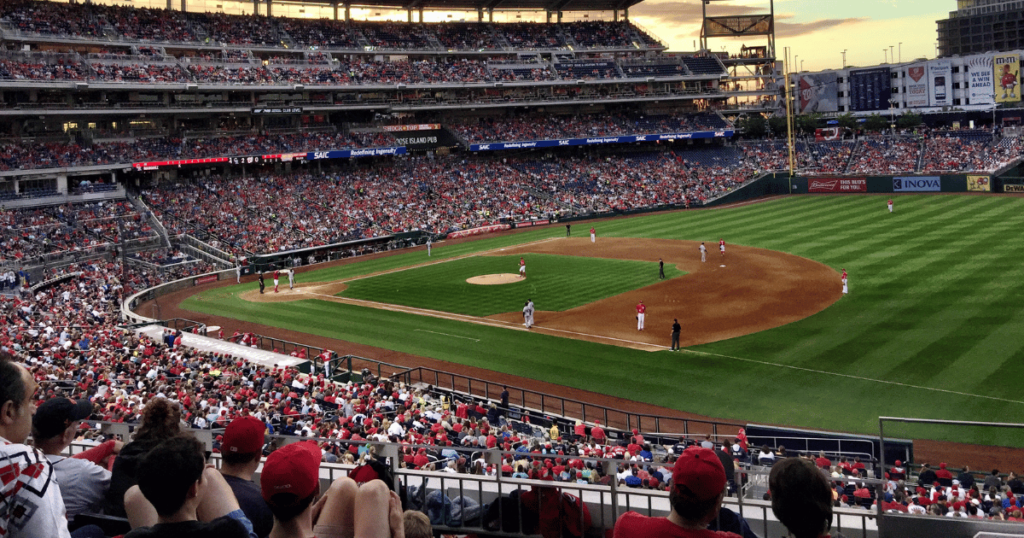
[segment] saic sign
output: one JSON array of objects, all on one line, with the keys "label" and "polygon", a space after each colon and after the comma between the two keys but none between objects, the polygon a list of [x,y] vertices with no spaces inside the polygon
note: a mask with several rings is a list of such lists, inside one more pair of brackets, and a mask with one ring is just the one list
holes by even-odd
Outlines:
[{"label": "saic sign", "polygon": [[893,177],[893,192],[941,192],[941,181],[939,177]]}]

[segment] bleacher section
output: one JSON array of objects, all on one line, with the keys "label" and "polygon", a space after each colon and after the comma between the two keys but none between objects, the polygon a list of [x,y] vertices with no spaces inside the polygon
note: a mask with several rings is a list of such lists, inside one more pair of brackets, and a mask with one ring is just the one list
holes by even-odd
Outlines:
[{"label": "bleacher section", "polygon": [[696,75],[717,75],[726,73],[723,66],[716,58],[712,57],[690,56],[683,56],[682,60],[684,64],[690,72]]},{"label": "bleacher section", "polygon": [[9,24],[20,36],[33,35],[115,42],[121,39],[159,43],[245,45],[290,48],[289,40],[301,49],[323,48],[365,51],[364,46],[387,51],[466,51],[499,50],[507,43],[514,50],[566,50],[571,39],[574,50],[626,49],[635,50],[662,49],[663,45],[645,32],[628,22],[592,21],[560,24],[516,23],[493,24],[481,23],[412,24],[383,21],[356,21],[352,22],[261,17],[212,13],[185,13],[160,9],[78,4],[57,6],[30,0],[13,0],[0,6],[0,20]]}]

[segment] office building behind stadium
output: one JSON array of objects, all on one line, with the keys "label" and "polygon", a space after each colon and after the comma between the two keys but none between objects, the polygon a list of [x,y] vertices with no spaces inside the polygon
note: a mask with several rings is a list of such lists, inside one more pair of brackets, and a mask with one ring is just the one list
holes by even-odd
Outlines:
[{"label": "office building behind stadium", "polygon": [[1024,48],[1024,3],[1019,0],[957,0],[957,10],[950,12],[948,19],[937,21],[938,41],[938,56],[943,57],[988,52],[998,52]]}]

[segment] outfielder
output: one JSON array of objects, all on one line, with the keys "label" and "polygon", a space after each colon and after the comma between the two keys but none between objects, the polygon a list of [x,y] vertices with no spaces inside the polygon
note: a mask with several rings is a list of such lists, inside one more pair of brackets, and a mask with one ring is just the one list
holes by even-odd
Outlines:
[{"label": "outfielder", "polygon": [[638,331],[643,331],[644,327],[646,308],[642,299],[636,307],[637,317],[636,315],[638,326]]},{"label": "outfielder", "polygon": [[294,287],[294,270],[289,270],[288,273],[289,284],[289,288],[291,291]]},{"label": "outfielder", "polygon": [[279,283],[280,270],[275,269],[273,276],[274,290],[275,293],[278,293],[279,291],[278,287]]},{"label": "outfielder", "polygon": [[707,249],[703,241],[699,247],[699,249],[701,256],[701,261],[706,263],[706,259]]},{"label": "outfielder", "polygon": [[519,274],[520,278],[525,278],[526,269],[525,268],[525,261],[523,257],[521,257],[520,261]]},{"label": "outfielder", "polygon": [[844,267],[844,269],[842,269],[842,274],[841,279],[843,287],[842,289],[843,295],[848,294],[848,285],[847,272]]},{"label": "outfielder", "polygon": [[887,203],[888,211],[890,214],[893,213],[893,200],[891,199],[889,199]]}]

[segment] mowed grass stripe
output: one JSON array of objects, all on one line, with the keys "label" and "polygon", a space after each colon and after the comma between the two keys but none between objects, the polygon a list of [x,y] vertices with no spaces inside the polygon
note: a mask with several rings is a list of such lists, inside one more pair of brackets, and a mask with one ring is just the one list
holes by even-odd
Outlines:
[{"label": "mowed grass stripe", "polygon": [[[760,361],[756,363],[676,353],[649,353],[510,330],[380,311],[368,313],[358,307],[313,301],[283,304],[245,305],[230,293],[185,304],[230,316],[251,316],[257,322],[278,325],[277,308],[305,310],[307,315],[289,312],[286,323],[297,331],[308,325],[342,339],[482,367],[703,414],[743,420],[866,433],[877,432],[877,418],[880,414],[1011,422],[1019,420],[1021,404],[994,401],[981,396],[1018,401],[1024,374],[1022,278],[1024,199],[992,197],[909,195],[895,197],[896,214],[886,213],[884,196],[791,197],[733,209],[668,213],[597,223],[598,235],[708,240],[724,237],[727,242],[785,251],[851,270],[851,294],[817,315],[773,330],[697,347],[693,350]],[[462,253],[565,234],[562,226],[454,246]],[[931,430],[925,436],[943,439],[1020,445],[1019,433],[986,431],[956,432]],[[403,255],[406,265],[427,260],[424,251]],[[918,388],[885,384],[883,380],[918,381]],[[415,329],[431,330],[481,341],[425,334]],[[814,371],[796,371],[781,365],[806,366]],[[864,379],[838,378],[836,373],[855,375]]]}]

